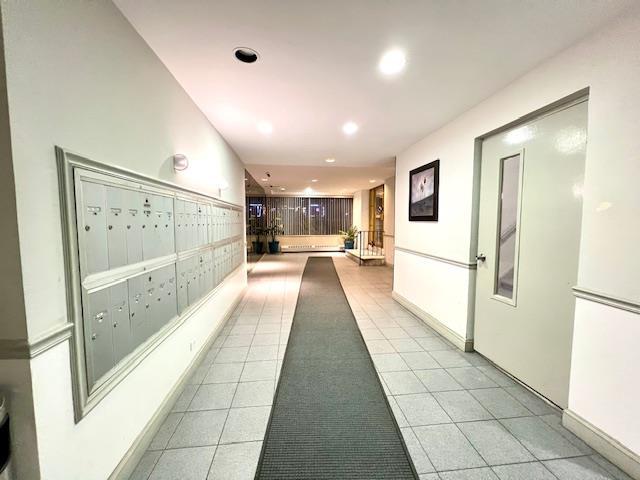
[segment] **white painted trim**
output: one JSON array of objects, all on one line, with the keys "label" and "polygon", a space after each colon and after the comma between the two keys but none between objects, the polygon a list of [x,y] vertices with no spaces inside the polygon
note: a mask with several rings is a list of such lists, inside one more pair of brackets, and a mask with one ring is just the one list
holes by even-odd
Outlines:
[{"label": "white painted trim", "polygon": [[640,456],[629,449],[589,422],[571,410],[567,409],[563,411],[562,422],[563,426],[575,434],[591,447],[636,480],[640,480]]},{"label": "white painted trim", "polygon": [[211,334],[198,353],[166,396],[159,407],[144,428],[139,434],[112,473],[107,480],[125,480],[130,477],[168,414],[169,414],[191,376],[201,364],[213,343],[226,324],[229,318],[246,293],[247,287],[245,286],[231,306],[227,309],[220,324]]},{"label": "white painted trim", "polygon": [[469,352],[473,351],[473,339],[466,339],[449,328],[433,316],[426,312],[398,293],[394,291],[392,293],[392,298],[395,300],[408,310],[419,318],[462,351]]},{"label": "white painted trim", "polygon": [[581,287],[576,286],[572,288],[575,297],[598,303],[637,314],[640,314],[640,303],[635,301],[621,298]]},{"label": "white painted trim", "polygon": [[399,246],[394,246],[395,250],[414,255],[437,261],[468,269],[474,270],[478,267],[476,263],[471,263],[463,262],[456,260],[433,255],[417,251],[403,247]]},{"label": "white painted trim", "polygon": [[61,343],[71,338],[73,330],[73,323],[63,323],[58,325],[41,335],[32,342],[27,339],[8,339],[0,340],[0,359],[32,359]]}]

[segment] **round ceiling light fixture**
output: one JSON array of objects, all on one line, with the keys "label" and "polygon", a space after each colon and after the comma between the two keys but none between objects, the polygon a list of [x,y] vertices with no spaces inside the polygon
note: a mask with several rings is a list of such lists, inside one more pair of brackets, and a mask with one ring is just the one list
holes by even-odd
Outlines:
[{"label": "round ceiling light fixture", "polygon": [[348,121],[343,125],[342,129],[345,134],[349,136],[353,135],[354,134],[358,131],[359,127],[356,123],[352,121]]},{"label": "round ceiling light fixture", "polygon": [[335,163],[335,158],[329,158],[325,159],[325,162],[328,163]]},{"label": "round ceiling light fixture", "polygon": [[271,123],[264,121],[262,121],[257,124],[258,131],[264,135],[269,135],[273,133],[273,127]]},{"label": "round ceiling light fixture", "polygon": [[406,65],[406,57],[403,51],[399,49],[392,49],[383,54],[379,62],[378,67],[381,73],[385,75],[394,75],[399,73],[403,71]]},{"label": "round ceiling light fixture", "polygon": [[259,56],[258,52],[250,48],[246,47],[239,47],[234,50],[234,55],[237,60],[241,62],[250,64],[254,63],[258,60]]}]

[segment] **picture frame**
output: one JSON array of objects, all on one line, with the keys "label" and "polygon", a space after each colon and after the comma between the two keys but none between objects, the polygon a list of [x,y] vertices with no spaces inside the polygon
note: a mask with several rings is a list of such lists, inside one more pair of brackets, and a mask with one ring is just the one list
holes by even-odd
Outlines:
[{"label": "picture frame", "polygon": [[409,215],[409,221],[438,221],[439,193],[439,167],[440,159],[434,161],[412,170],[409,173],[409,203],[408,207]]}]

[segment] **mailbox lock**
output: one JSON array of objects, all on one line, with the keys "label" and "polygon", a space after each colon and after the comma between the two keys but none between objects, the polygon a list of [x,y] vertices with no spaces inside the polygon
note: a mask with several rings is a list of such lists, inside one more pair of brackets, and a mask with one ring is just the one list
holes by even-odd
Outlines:
[{"label": "mailbox lock", "polygon": [[114,321],[113,327],[116,328],[117,328],[118,324],[115,322]]},{"label": "mailbox lock", "polygon": [[110,230],[112,230],[113,226],[111,225],[109,225],[108,228]]},{"label": "mailbox lock", "polygon": [[88,225],[85,226],[85,231],[89,231],[90,230],[90,226]]},{"label": "mailbox lock", "polygon": [[127,227],[125,228],[130,229],[131,227],[131,225],[127,225]]},{"label": "mailbox lock", "polygon": [[93,340],[96,340],[97,336],[97,334],[93,333],[91,336],[92,341]]}]

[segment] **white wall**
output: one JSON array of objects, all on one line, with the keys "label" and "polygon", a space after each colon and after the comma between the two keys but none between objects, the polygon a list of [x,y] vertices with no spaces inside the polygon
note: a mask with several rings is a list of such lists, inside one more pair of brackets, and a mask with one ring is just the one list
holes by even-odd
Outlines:
[{"label": "white wall", "polygon": [[358,227],[358,230],[369,230],[369,190],[362,190],[354,193],[353,196],[353,224]]},{"label": "white wall", "polygon": [[[638,192],[640,137],[637,132],[640,103],[640,6],[598,32],[542,64],[510,85],[398,155],[396,166],[396,245],[430,255],[471,264],[474,246],[473,215],[474,169],[474,142],[477,137],[586,87],[590,88],[589,115],[589,138],[586,157],[583,216],[578,285],[589,289],[636,302],[640,302],[640,257],[636,254],[640,241],[640,196]],[[620,337],[637,338],[638,315],[579,300],[576,311],[569,408],[635,452],[640,453],[640,409],[617,408],[623,398],[631,399],[640,397],[640,383],[632,381],[624,366],[640,364],[638,349],[620,344]],[[397,292],[436,317],[459,335],[471,338],[472,312],[464,323],[446,308],[452,295],[467,303],[474,284],[474,272],[461,266],[433,261],[401,261],[399,254],[396,259],[394,287]],[[440,162],[440,209],[438,222],[407,222],[408,171],[438,158]],[[411,286],[426,279],[436,284],[449,295],[425,297],[425,291]],[[594,362],[602,362],[597,369],[591,368]],[[463,304],[454,308],[464,312]]]},{"label": "white wall", "polygon": [[[28,336],[30,340],[67,321],[58,190],[54,146],[58,145],[97,161],[113,164],[215,195],[221,182],[228,182],[229,188],[222,191],[222,199],[240,204],[244,202],[244,167],[238,158],[111,1],[61,1],[35,0],[27,2],[1,2],[2,16],[21,265]],[[201,344],[216,326],[228,304],[240,294],[247,279],[240,273],[209,304],[186,322],[77,425],[73,423],[71,397],[68,344],[59,345],[31,361],[34,405],[41,475],[48,480],[103,479],[107,477],[198,350],[188,351],[190,339]],[[187,154],[192,166],[181,175],[174,174],[169,158],[175,153]],[[27,418],[19,417],[14,425],[25,430],[34,427]],[[21,478],[38,478],[23,469]]]},{"label": "white wall", "polygon": [[3,40],[0,35],[0,166],[2,173],[0,177],[0,203],[2,207],[3,225],[0,231],[0,290],[3,294],[3,300],[0,304],[0,341],[6,339],[20,339],[26,337],[26,327],[23,291],[21,278],[20,259],[14,177],[14,170],[11,155],[11,144],[9,124],[9,110],[7,94],[4,58]]},{"label": "white wall", "polygon": [[[114,164],[157,178],[171,181],[217,195],[216,183],[224,178],[232,187],[223,192],[222,198],[243,205],[243,166],[234,153],[114,5],[108,1],[89,2],[74,0],[62,3],[37,0],[26,2],[3,2],[2,8],[13,158],[17,196],[17,207],[21,250],[30,254],[21,256],[29,334],[30,339],[63,321],[65,315],[61,233],[54,146],[58,145],[97,161]],[[175,174],[168,158],[178,152],[188,155],[192,165],[184,174]]]},{"label": "white wall", "polygon": [[[245,268],[240,268],[225,283],[221,291],[177,330],[168,341],[162,343],[93,410],[79,424],[74,424],[71,394],[71,379],[68,367],[69,353],[66,343],[36,358],[32,363],[32,372],[41,474],[42,480],[105,480],[110,474],[174,385],[213,330],[220,324],[221,314],[230,307],[246,283]],[[192,353],[188,347],[191,341],[196,342]]]},{"label": "white wall", "polygon": [[395,176],[385,179],[384,184],[384,242],[385,260],[387,264],[392,265],[394,264],[395,244],[395,239],[394,235],[395,227]]}]

